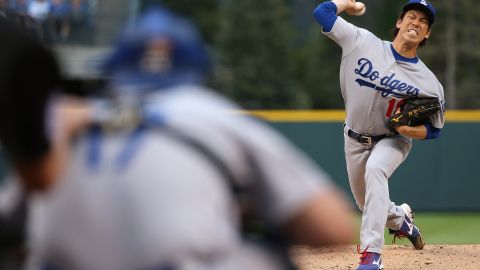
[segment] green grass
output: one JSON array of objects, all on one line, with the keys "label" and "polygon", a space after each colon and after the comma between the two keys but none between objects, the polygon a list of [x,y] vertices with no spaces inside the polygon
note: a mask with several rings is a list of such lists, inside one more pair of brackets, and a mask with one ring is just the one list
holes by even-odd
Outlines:
[{"label": "green grass", "polygon": [[418,225],[423,233],[426,243],[435,244],[480,244],[480,213],[417,213],[415,219],[416,224]]},{"label": "green grass", "polygon": [[[418,212],[415,217],[415,222],[421,230],[424,236],[425,242],[428,244],[480,244],[480,212],[472,213],[436,213]],[[393,236],[388,234],[388,230],[385,231],[385,244],[391,244],[392,242]],[[397,238],[397,244],[409,244],[408,239],[398,240]],[[357,221],[360,225],[360,216]]]}]

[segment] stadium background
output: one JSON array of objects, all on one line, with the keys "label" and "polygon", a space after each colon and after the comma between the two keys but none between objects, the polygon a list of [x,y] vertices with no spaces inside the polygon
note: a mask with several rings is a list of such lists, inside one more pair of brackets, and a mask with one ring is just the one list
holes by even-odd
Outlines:
[{"label": "stadium background", "polygon": [[[94,69],[109,50],[109,44],[115,41],[116,33],[143,9],[152,3],[161,3],[192,18],[200,27],[209,44],[214,60],[209,85],[229,96],[251,113],[267,121],[293,141],[323,167],[346,192],[350,194],[346,175],[342,136],[343,105],[338,82],[339,49],[321,36],[320,29],[311,18],[311,9],[321,1],[303,0],[198,0],[84,0],[86,7],[85,24],[78,24],[65,40],[49,42],[59,55],[67,76],[86,81],[102,80]],[[431,0],[440,13],[426,48],[420,50],[420,57],[438,76],[445,88],[448,109],[446,126],[440,139],[415,143],[413,152],[390,180],[391,199],[398,202],[408,201],[419,211],[418,222],[426,232],[432,233],[429,238],[431,243],[480,243],[476,231],[480,226],[480,177],[478,173],[480,143],[478,139],[480,132],[480,58],[479,5],[473,0],[451,1]],[[351,19],[356,24],[369,29],[387,40],[403,0],[364,0],[368,10],[366,16]],[[6,172],[8,165],[3,163],[2,173]],[[448,230],[455,225],[457,230]]]}]

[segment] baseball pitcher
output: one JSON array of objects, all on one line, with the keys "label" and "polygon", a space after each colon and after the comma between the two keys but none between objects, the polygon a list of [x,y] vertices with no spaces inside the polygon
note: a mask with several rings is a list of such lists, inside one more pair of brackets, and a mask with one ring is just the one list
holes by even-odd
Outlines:
[{"label": "baseball pitcher", "polygon": [[363,15],[366,9],[364,4],[351,0],[334,0],[321,3],[314,11],[314,17],[321,26],[323,33],[342,48],[340,75],[341,92],[344,99],[346,114],[344,130],[346,164],[352,193],[362,214],[360,238],[361,259],[357,270],[383,269],[381,255],[384,242],[384,229],[386,225],[396,237],[407,237],[416,249],[423,249],[424,243],[421,232],[415,224],[412,210],[408,204],[397,205],[389,199],[388,179],[406,158],[412,148],[412,139],[436,139],[444,125],[444,97],[443,88],[436,77],[417,56],[418,49],[424,46],[431,33],[436,12],[432,4],[424,0],[411,0],[406,3],[396,21],[393,41],[384,41],[365,29],[360,28],[348,22],[337,14],[345,12],[351,15]]}]

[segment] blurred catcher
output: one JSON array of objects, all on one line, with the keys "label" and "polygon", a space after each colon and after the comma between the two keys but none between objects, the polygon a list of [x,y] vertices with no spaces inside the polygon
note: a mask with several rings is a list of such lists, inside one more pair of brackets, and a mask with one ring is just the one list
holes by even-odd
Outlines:
[{"label": "blurred catcher", "polygon": [[[30,177],[39,168],[31,167],[22,176],[29,190],[41,191],[34,196],[29,219],[29,251],[28,269],[39,269],[46,266],[55,269],[285,269],[295,267],[289,258],[287,247],[294,243],[317,245],[351,242],[352,221],[347,201],[321,170],[282,137],[259,121],[236,113],[240,108],[202,85],[209,63],[205,46],[193,25],[165,9],[157,8],[148,11],[123,33],[112,55],[103,68],[108,79],[108,99],[75,100],[60,98],[51,99],[47,145],[39,157],[54,168],[40,177]],[[43,127],[40,114],[36,124]],[[47,87],[42,91],[47,94],[51,89]],[[14,155],[16,149],[6,148]],[[47,95],[42,98],[46,105]]]}]

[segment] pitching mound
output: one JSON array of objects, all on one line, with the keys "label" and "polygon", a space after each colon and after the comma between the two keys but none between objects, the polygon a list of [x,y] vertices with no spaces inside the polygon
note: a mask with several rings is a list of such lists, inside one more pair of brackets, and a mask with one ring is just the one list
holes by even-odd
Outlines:
[{"label": "pitching mound", "polygon": [[[415,250],[410,246],[404,245],[388,245],[383,249],[382,258],[385,270],[415,270],[419,269],[442,270],[462,269],[463,270],[480,270],[480,245],[426,245],[423,250]],[[301,270],[321,270],[342,269],[340,270],[354,269],[358,266],[359,256],[356,251],[356,246],[336,247],[331,247],[315,249],[299,246],[292,250],[295,260]]]}]

